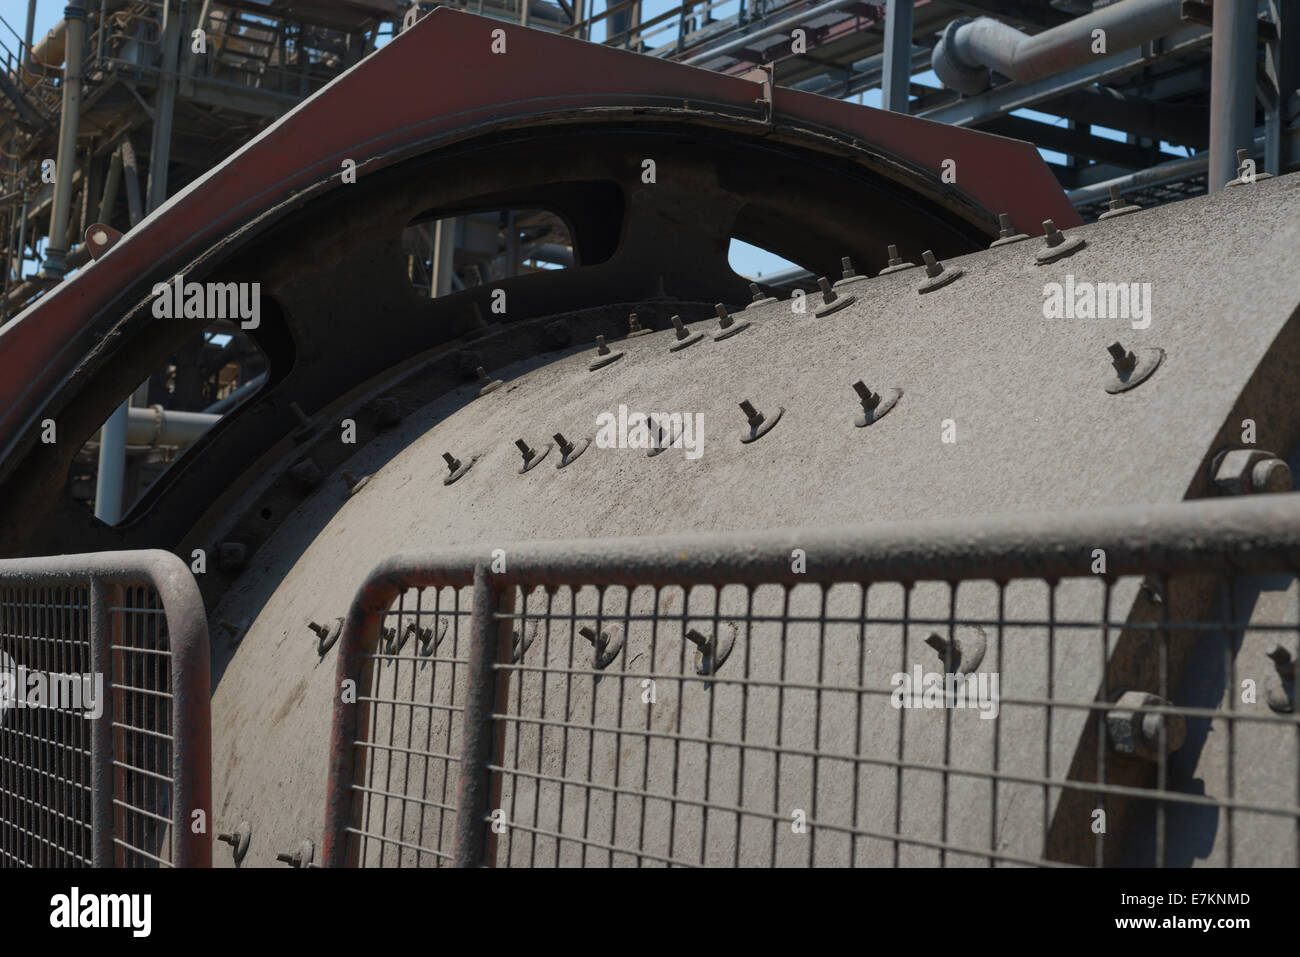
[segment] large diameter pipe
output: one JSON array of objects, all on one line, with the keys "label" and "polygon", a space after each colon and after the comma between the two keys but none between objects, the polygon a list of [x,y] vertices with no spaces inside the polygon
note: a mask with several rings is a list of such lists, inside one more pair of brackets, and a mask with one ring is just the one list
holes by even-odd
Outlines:
[{"label": "large diameter pipe", "polygon": [[1256,73],[1256,44],[1257,28],[1255,3],[1218,1],[1213,6],[1208,192],[1216,192],[1237,176],[1236,150],[1250,148],[1253,144]]},{"label": "large diameter pipe", "polygon": [[60,279],[66,270],[66,235],[69,221],[77,136],[79,127],[82,93],[81,86],[82,52],[86,15],[86,10],[75,2],[69,4],[64,10],[67,38],[59,141],[56,165],[53,204],[44,272],[51,277]]},{"label": "large diameter pipe", "polygon": [[[188,412],[164,409],[160,406],[141,407],[130,407],[125,403],[119,409],[126,408],[125,425],[121,435],[126,445],[152,448],[161,446],[180,448],[190,445],[220,420],[221,414],[206,412]],[[111,418],[101,431],[99,438],[102,444],[112,437],[110,425],[115,420]]]},{"label": "large diameter pipe", "polygon": [[991,85],[990,70],[1017,81],[1024,82],[1046,77],[1093,62],[1100,56],[1123,51],[1174,31],[1181,23],[1181,0],[1124,0],[1030,37],[992,18],[960,19],[950,22],[933,51],[932,66],[944,85],[967,95],[981,93]]}]

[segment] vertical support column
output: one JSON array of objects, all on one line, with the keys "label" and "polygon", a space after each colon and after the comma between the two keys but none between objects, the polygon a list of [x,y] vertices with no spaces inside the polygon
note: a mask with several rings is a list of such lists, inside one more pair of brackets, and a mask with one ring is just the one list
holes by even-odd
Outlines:
[{"label": "vertical support column", "polygon": [[446,218],[438,221],[433,228],[433,256],[431,264],[431,296],[436,298],[451,292],[454,267],[454,259],[456,228],[456,218]]},{"label": "vertical support column", "polygon": [[109,167],[105,178],[103,191],[96,221],[105,224],[110,224],[110,220],[122,179],[123,165],[121,150],[119,146],[111,155]]},{"label": "vertical support column", "polygon": [[893,112],[908,113],[912,52],[913,17],[913,0],[887,0],[886,8],[882,97],[882,107]]},{"label": "vertical support column", "polygon": [[510,671],[496,669],[497,662],[510,661],[512,638],[511,619],[497,620],[497,613],[509,614],[513,607],[513,586],[503,589],[491,581],[487,566],[478,563],[474,571],[466,701],[463,716],[463,742],[459,788],[455,863],[457,867],[492,866],[496,861],[496,837],[489,827],[489,816],[499,805],[501,779],[490,771],[488,765],[502,760],[505,734],[492,717],[498,702],[507,702]]},{"label": "vertical support column", "polygon": [[179,56],[179,40],[182,12],[174,6],[174,0],[167,0],[164,5],[164,19],[161,38],[162,56],[162,72],[155,104],[153,129],[150,150],[150,165],[146,193],[147,212],[151,212],[163,204],[167,194],[167,177],[177,85],[177,71]]},{"label": "vertical support column", "polygon": [[1275,176],[1280,175],[1286,167],[1300,157],[1293,156],[1288,148],[1289,138],[1286,134],[1287,117],[1294,115],[1300,96],[1297,91],[1300,86],[1300,8],[1290,0],[1268,0],[1269,17],[1276,26],[1276,36],[1268,41],[1265,47],[1264,73],[1270,84],[1268,100],[1265,104],[1265,146],[1263,171]]},{"label": "vertical support column", "polygon": [[80,118],[82,54],[86,16],[86,10],[74,1],[65,8],[66,42],[59,140],[55,172],[56,176],[49,233],[49,243],[43,272],[50,278],[62,278],[66,269],[65,263],[67,252],[65,237],[69,222],[77,136]]},{"label": "vertical support column", "polygon": [[1226,183],[1237,176],[1236,149],[1253,149],[1255,98],[1255,51],[1257,32],[1256,3],[1248,2],[1214,3],[1213,10],[1208,191],[1213,193],[1223,189]]},{"label": "vertical support column", "polygon": [[121,518],[123,507],[123,481],[125,470],[126,440],[129,400],[117,407],[101,429],[95,500],[95,516],[106,524],[116,524]]},{"label": "vertical support column", "polygon": [[114,819],[113,814],[114,779],[112,761],[112,724],[115,713],[113,702],[115,697],[111,656],[112,633],[109,589],[98,578],[91,578],[89,592],[89,633],[92,670],[103,677],[103,698],[100,717],[92,724],[91,750],[91,819],[92,863],[95,868],[110,867],[113,862]]},{"label": "vertical support column", "polygon": [[505,277],[512,277],[518,275],[521,267],[521,254],[519,238],[519,232],[516,220],[516,213],[512,210],[507,213],[505,226],[506,232],[506,260]]},{"label": "vertical support column", "polygon": [[32,49],[37,0],[28,0],[28,6],[24,40],[25,48],[22,52],[21,63],[27,70],[31,70],[33,64]]},{"label": "vertical support column", "polygon": [[132,143],[129,135],[124,134],[119,147],[122,163],[127,195],[129,226],[134,227],[143,219],[143,209],[138,166]]}]

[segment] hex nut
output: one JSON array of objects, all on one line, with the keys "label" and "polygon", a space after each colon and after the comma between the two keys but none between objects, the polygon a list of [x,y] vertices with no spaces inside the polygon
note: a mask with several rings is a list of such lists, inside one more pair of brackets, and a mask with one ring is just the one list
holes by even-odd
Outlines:
[{"label": "hex nut", "polygon": [[1166,753],[1173,753],[1182,747],[1186,739],[1186,723],[1183,716],[1146,711],[1151,706],[1168,706],[1170,703],[1153,694],[1136,691],[1126,691],[1115,700],[1116,707],[1106,713],[1106,726],[1111,749],[1118,754],[1134,756],[1149,761],[1158,761],[1159,735],[1162,724],[1166,733]]},{"label": "hex nut", "polygon": [[1237,495],[1255,493],[1286,492],[1292,489],[1292,476],[1288,464],[1270,451],[1248,448],[1233,448],[1220,453],[1212,463],[1213,484],[1220,495]]}]

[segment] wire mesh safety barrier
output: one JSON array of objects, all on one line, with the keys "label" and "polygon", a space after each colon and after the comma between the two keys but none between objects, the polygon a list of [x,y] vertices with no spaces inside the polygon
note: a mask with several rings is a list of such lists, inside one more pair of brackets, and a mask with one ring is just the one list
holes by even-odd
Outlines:
[{"label": "wire mesh safety barrier", "polygon": [[166,552],[140,551],[0,561],[0,825],[0,867],[105,867],[205,866],[211,864],[210,791],[209,657],[206,619],[198,589],[183,562]]},{"label": "wire mesh safety barrier", "polygon": [[524,545],[481,551],[397,555],[375,570],[351,607],[341,642],[325,842],[325,863],[391,866],[735,866],[1300,865],[1300,726],[1294,712],[1294,663],[1300,631],[1300,496],[1286,495],[1049,517],[887,527],[853,534],[797,533]]}]

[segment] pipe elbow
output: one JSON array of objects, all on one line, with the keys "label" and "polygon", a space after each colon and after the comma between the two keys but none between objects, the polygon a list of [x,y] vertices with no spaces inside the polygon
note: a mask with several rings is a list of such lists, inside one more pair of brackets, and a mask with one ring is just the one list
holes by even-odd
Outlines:
[{"label": "pipe elbow", "polygon": [[971,18],[959,18],[950,22],[945,28],[932,52],[932,68],[946,88],[955,90],[965,95],[973,95],[986,91],[992,83],[989,69],[977,61],[969,58],[967,49],[969,34],[966,29],[978,22]]}]

